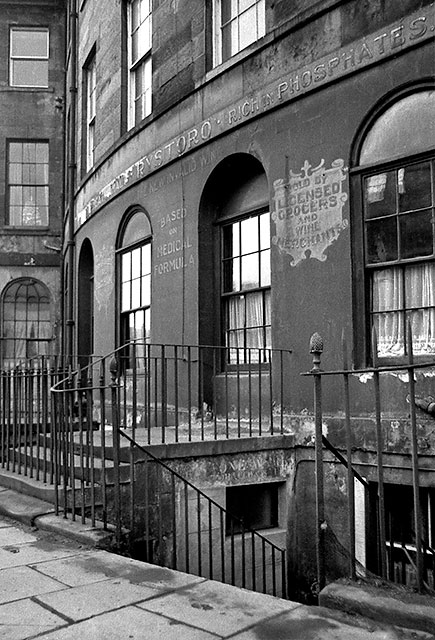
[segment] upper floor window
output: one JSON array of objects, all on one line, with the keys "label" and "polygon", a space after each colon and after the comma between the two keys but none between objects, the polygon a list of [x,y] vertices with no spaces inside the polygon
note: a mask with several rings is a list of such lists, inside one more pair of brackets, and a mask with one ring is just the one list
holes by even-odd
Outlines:
[{"label": "upper floor window", "polygon": [[12,27],[10,31],[10,85],[17,87],[48,87],[49,36],[48,28],[30,28]]},{"label": "upper floor window", "polygon": [[363,250],[365,287],[359,295],[366,300],[366,315],[368,328],[376,330],[379,357],[386,358],[405,356],[408,350],[406,327],[410,322],[414,355],[435,354],[435,157],[432,152],[435,145],[435,127],[433,116],[435,109],[435,91],[420,91],[402,99],[385,111],[374,123],[363,140],[359,156],[359,165],[356,179],[361,193],[363,229]]},{"label": "upper floor window", "polygon": [[129,102],[128,125],[130,129],[151,113],[152,105],[152,0],[130,0],[128,7],[128,48],[129,82]]},{"label": "upper floor window", "polygon": [[94,166],[95,158],[95,132],[96,110],[96,60],[94,55],[90,60],[84,70],[85,74],[86,92],[86,104],[85,108],[86,126],[85,134],[86,142],[86,170],[88,171]]},{"label": "upper floor window", "polygon": [[49,142],[25,141],[10,141],[8,145],[8,209],[7,224],[11,226],[48,226],[49,214]]},{"label": "upper floor window", "polygon": [[215,0],[214,23],[215,57],[215,65],[221,64],[236,54],[265,35],[265,0]]}]

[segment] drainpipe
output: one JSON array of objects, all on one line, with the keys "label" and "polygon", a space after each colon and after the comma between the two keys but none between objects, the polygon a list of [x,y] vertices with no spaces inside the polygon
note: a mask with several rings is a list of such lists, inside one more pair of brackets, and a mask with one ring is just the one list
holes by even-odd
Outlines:
[{"label": "drainpipe", "polygon": [[77,166],[76,159],[76,117],[77,95],[77,23],[78,19],[77,8],[77,0],[69,0],[69,24],[70,40],[69,63],[69,102],[70,110],[68,138],[69,149],[66,150],[68,159],[67,169],[68,173],[68,192],[67,196],[68,208],[67,240],[66,249],[68,268],[68,282],[66,320],[66,356],[71,364],[74,348],[74,270],[75,250],[74,227],[74,198]]}]

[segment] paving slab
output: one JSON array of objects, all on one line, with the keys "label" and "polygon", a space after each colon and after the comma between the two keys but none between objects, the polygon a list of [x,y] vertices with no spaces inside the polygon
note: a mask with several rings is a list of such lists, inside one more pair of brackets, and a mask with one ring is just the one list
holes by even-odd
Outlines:
[{"label": "paving slab", "polygon": [[66,625],[66,621],[28,598],[17,602],[9,603],[0,605],[0,639],[5,640],[25,640],[36,635],[54,630]]},{"label": "paving slab", "polygon": [[54,580],[41,574],[26,566],[8,568],[0,570],[0,603],[5,603],[42,594],[65,589],[65,586]]},{"label": "paving slab", "polygon": [[205,578],[192,575],[132,559],[114,554],[103,550],[94,550],[86,554],[86,561],[82,562],[79,558],[80,565],[92,574],[99,574],[107,578],[116,578],[123,579],[133,584],[144,584],[160,592],[169,591],[195,584],[205,581]]},{"label": "paving slab", "polygon": [[288,610],[297,608],[301,605],[270,596],[249,591],[211,581],[206,582],[139,604],[141,608],[167,616],[179,622],[203,629],[224,637],[251,626],[260,620],[271,617]]},{"label": "paving slab", "polygon": [[100,582],[76,587],[39,596],[35,599],[40,603],[48,607],[53,611],[74,621],[83,620],[111,610],[116,610],[131,604],[140,602],[158,595],[158,591],[145,585],[136,585],[121,579],[111,579]]},{"label": "paving slab", "polygon": [[105,581],[107,577],[94,562],[94,551],[87,551],[85,552],[76,554],[68,558],[56,559],[31,565],[35,570],[60,582],[67,586],[73,587]]},{"label": "paving slab", "polygon": [[18,545],[25,544],[31,542],[36,542],[37,538],[36,536],[21,529],[17,527],[13,526],[8,526],[0,529],[0,547],[8,546],[13,545]]},{"label": "paving slab", "polygon": [[37,564],[56,559],[77,555],[80,551],[70,549],[64,545],[53,543],[38,539],[34,542],[24,544],[4,545],[0,550],[0,568],[7,568],[32,564]]},{"label": "paving slab", "polygon": [[105,614],[90,619],[39,637],[45,640],[148,640],[215,640],[223,637],[202,630],[178,624],[167,618],[137,608],[132,605],[118,611]]}]

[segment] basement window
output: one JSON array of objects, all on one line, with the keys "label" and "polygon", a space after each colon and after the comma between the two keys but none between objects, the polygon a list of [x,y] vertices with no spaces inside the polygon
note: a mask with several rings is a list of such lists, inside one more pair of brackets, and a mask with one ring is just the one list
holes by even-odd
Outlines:
[{"label": "basement window", "polygon": [[270,529],[279,526],[279,491],[284,483],[280,482],[266,483],[226,487],[226,508],[227,512],[226,525],[226,535],[241,533],[244,528],[245,531],[250,530]]}]

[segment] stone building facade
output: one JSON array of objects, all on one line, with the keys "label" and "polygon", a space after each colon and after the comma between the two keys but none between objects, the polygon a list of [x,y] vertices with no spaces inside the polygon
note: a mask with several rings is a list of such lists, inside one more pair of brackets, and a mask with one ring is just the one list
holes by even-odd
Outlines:
[{"label": "stone building facade", "polygon": [[43,355],[49,356],[58,353],[61,327],[61,247],[63,204],[63,145],[64,43],[65,5],[60,0],[43,0],[39,2],[0,2],[1,59],[0,84],[0,213],[1,234],[0,251],[0,356],[2,367],[8,368],[28,359]]},{"label": "stone building facade", "polygon": [[[314,331],[323,335],[325,367],[342,368],[341,344],[344,331],[355,368],[370,365],[370,333],[375,327],[378,337],[377,360],[390,365],[403,363],[408,348],[404,320],[411,319],[415,357],[434,359],[434,179],[434,41],[435,15],[432,1],[324,0],[227,2],[223,0],[69,0],[66,131],[68,157],[67,208],[64,249],[65,324],[66,348],[84,359],[109,353],[134,337],[150,343],[292,350],[291,363],[286,373],[286,410],[291,418],[288,444],[293,462],[282,466],[282,477],[254,477],[248,461],[256,456],[248,451],[236,484],[285,483],[289,518],[289,547],[297,572],[306,576],[312,571],[313,541],[312,382],[299,374],[311,367],[308,343]],[[407,500],[410,487],[407,389],[400,376],[390,376],[384,387],[385,433],[392,516]],[[362,474],[375,486],[373,381],[360,377],[352,379],[355,461]],[[435,498],[434,441],[431,424],[420,415],[420,444],[425,468],[422,475],[427,530],[434,526]],[[340,501],[343,491],[342,467],[332,460],[327,468],[328,517],[345,547]],[[334,447],[343,448],[343,401],[333,384],[325,389],[325,430]],[[368,506],[371,492],[359,500],[362,563],[370,552]],[[417,389],[423,396],[432,393],[432,375],[420,375]],[[213,482],[225,499],[226,479],[214,473]],[[412,518],[407,505],[402,519]],[[249,364],[233,360],[231,366]]]}]

